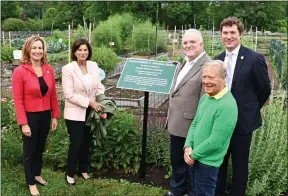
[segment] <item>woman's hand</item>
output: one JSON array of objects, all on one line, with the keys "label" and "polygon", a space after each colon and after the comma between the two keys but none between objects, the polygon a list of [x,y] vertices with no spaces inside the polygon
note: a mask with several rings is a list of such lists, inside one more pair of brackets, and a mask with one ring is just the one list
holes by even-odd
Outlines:
[{"label": "woman's hand", "polygon": [[58,120],[56,118],[52,118],[52,131],[56,130],[56,129],[58,125]]},{"label": "woman's hand", "polygon": [[91,101],[89,102],[89,106],[95,110],[97,112],[102,112],[102,109],[104,106],[97,102]]},{"label": "woman's hand", "polygon": [[30,137],[31,137],[32,133],[31,135],[31,130],[28,124],[24,124],[26,125],[22,125],[21,128],[23,135]]}]

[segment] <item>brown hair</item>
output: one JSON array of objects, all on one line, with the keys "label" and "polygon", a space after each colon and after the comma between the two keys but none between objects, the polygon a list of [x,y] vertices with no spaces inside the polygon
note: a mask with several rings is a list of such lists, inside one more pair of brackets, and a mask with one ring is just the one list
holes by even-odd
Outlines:
[{"label": "brown hair", "polygon": [[77,39],[74,43],[73,42],[71,54],[71,58],[73,61],[77,61],[77,58],[74,53],[78,50],[81,45],[86,45],[88,49],[89,53],[87,59],[85,60],[90,60],[92,55],[92,48],[90,44],[86,38],[81,38]]},{"label": "brown hair", "polygon": [[223,26],[231,26],[235,24],[236,25],[240,35],[242,35],[242,34],[244,30],[244,26],[240,20],[236,17],[227,17],[229,18],[225,18],[221,23],[220,26],[220,30],[222,33]]},{"label": "brown hair", "polygon": [[22,56],[20,60],[20,63],[31,63],[30,54],[32,46],[35,41],[41,41],[43,46],[43,57],[41,59],[42,64],[46,64],[48,63],[47,52],[46,46],[44,41],[41,37],[37,36],[30,36],[25,42],[22,49]]}]

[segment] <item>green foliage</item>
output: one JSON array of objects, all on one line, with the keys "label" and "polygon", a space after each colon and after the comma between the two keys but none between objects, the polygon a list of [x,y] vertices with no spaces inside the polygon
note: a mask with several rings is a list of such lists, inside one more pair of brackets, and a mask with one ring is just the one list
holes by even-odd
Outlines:
[{"label": "green foliage", "polygon": [[147,145],[147,163],[151,164],[155,167],[161,167],[165,168],[169,175],[171,173],[170,154],[170,140],[169,135],[166,131],[159,127],[155,126],[156,127],[149,128],[148,135],[147,133],[148,138]]},{"label": "green foliage", "polygon": [[59,52],[61,53],[48,54],[48,61],[50,65],[67,64],[68,62],[68,49],[67,51]]},{"label": "green foliage", "polygon": [[48,38],[48,40],[59,41],[60,38],[61,40],[63,41],[61,42],[67,45],[68,43],[68,37],[67,33],[59,30],[54,30],[53,33],[52,37],[50,39]]},{"label": "green foliage", "polygon": [[1,157],[2,161],[7,163],[8,164],[14,165],[18,164],[22,162],[22,140],[21,131],[18,125],[17,124],[16,117],[13,100],[9,100],[4,98],[2,98],[1,103],[1,132],[2,130],[1,139]]},{"label": "green foliage", "polygon": [[44,161],[46,165],[52,168],[57,167],[55,168],[60,168],[66,166],[67,156],[69,145],[70,144],[69,140],[69,136],[66,127],[65,123],[65,119],[61,118],[58,121],[58,126],[56,130],[52,132],[51,130],[49,133],[47,139],[46,146],[46,150],[44,153]]},{"label": "green foliage", "polygon": [[68,48],[68,46],[62,42],[56,41],[57,42],[52,41],[48,41],[46,42],[47,48],[47,52],[50,53],[58,53],[64,51],[66,51]]},{"label": "green foliage", "polygon": [[20,50],[21,50],[25,42],[25,39],[19,38],[15,38],[17,39],[13,39],[11,42],[11,46],[16,48]]},{"label": "green foliage", "polygon": [[17,49],[12,47],[11,46],[11,49],[9,45],[3,44],[1,46],[1,61],[12,61],[13,59],[13,50]]},{"label": "green foliage", "polygon": [[86,30],[79,24],[76,30],[72,31],[71,40],[72,45],[75,41],[76,40],[80,38],[84,38],[83,37],[88,39],[88,32],[87,28]]},{"label": "green foliage", "polygon": [[277,100],[271,99],[269,105],[266,106],[262,112],[263,120],[263,124],[261,128],[254,133],[251,146],[250,154],[248,191],[247,195],[261,195],[268,196],[273,195],[277,196],[286,191],[288,186],[287,179],[287,115],[286,117],[287,108],[284,107],[285,102],[284,98],[283,98]]},{"label": "green foliage", "polygon": [[13,18],[9,18],[5,19],[2,23],[2,31],[25,31],[27,28],[26,24],[21,19]]},{"label": "green foliage", "polygon": [[277,66],[273,66],[277,74],[277,77],[281,87],[286,90],[288,89],[288,80],[287,82],[288,74],[287,55],[287,44],[284,43],[279,40],[271,40],[270,45],[269,56],[270,54],[270,59],[272,59],[272,65],[276,65]]},{"label": "green foliage", "polygon": [[[64,174],[61,170],[56,172],[50,169],[44,168],[41,174],[45,179],[49,180],[49,188],[47,187],[37,186],[41,195],[54,196],[77,196],[81,195],[86,196],[93,196],[91,195],[100,196],[137,196],[152,196],[163,195],[167,190],[161,188],[155,187],[149,185],[145,185],[137,183],[132,183],[122,179],[118,180],[108,179],[102,179],[97,177],[93,177],[87,181],[81,178],[76,177],[77,188],[68,187],[66,182],[64,180]],[[24,171],[23,166],[17,165],[18,166],[13,166],[4,163],[1,167],[1,195],[10,196],[20,196],[29,195],[29,191],[25,185],[24,175]]]},{"label": "green foliage", "polygon": [[160,55],[162,56],[158,56],[156,59],[156,60],[161,61],[176,61],[181,63],[184,62],[184,57],[179,55],[172,56],[169,60],[169,57],[166,55]]},{"label": "green foliage", "polygon": [[9,18],[19,18],[20,16],[21,10],[22,12],[21,3],[17,2],[2,1],[1,4],[1,22],[6,19]]},{"label": "green foliage", "polygon": [[130,172],[137,173],[139,169],[140,165],[140,139],[139,135],[137,131],[137,123],[135,117],[131,114],[124,111],[118,111],[115,116],[111,119],[107,128],[107,134],[106,138],[103,138],[102,146],[94,146],[92,156],[91,158],[92,162],[92,166],[98,169],[103,168],[117,168],[115,169],[123,168],[125,172]]},{"label": "green foliage", "polygon": [[[147,20],[146,22],[143,22],[136,24],[133,32],[131,36],[132,37],[127,40],[131,41],[131,43],[133,50],[137,52],[137,54],[142,55],[150,55],[154,53],[155,53],[155,47],[156,31],[156,27],[151,22]],[[166,34],[165,36],[165,31],[161,30],[158,31],[157,40],[157,48],[158,46],[157,52],[161,52],[165,51],[166,46],[165,45],[165,40]]]},{"label": "green foliage", "polygon": [[99,64],[97,65],[106,72],[113,71],[116,66],[117,63],[122,61],[121,60],[121,59],[117,57],[116,53],[110,48],[104,47],[106,46],[103,46],[99,47],[95,47],[93,48],[92,57],[92,61],[94,61]]},{"label": "green foliage", "polygon": [[93,32],[92,40],[93,40],[92,44],[98,46],[102,45],[109,46],[109,42],[114,42],[114,45],[111,47],[116,50],[114,51],[120,52],[126,48],[128,46],[125,46],[126,40],[131,34],[132,33],[133,21],[133,16],[129,14],[123,13],[125,14],[119,15],[117,14],[108,18],[108,20],[101,22],[100,23]]},{"label": "green foliage", "polygon": [[28,18],[27,22],[26,20],[27,29],[29,29],[31,31],[40,31],[38,30],[42,29],[42,20],[38,18],[31,19],[33,18]]}]

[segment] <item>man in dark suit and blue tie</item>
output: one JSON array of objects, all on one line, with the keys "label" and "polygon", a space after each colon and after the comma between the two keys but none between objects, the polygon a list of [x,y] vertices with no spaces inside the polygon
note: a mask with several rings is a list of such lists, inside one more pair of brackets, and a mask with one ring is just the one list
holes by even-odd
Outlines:
[{"label": "man in dark suit and blue tie", "polygon": [[232,196],[245,196],[248,179],[248,164],[250,147],[253,131],[262,126],[260,110],[267,100],[271,92],[270,82],[266,63],[263,55],[241,45],[241,39],[244,30],[244,26],[238,18],[234,17],[230,17],[223,20],[220,25],[222,41],[226,50],[214,59],[222,60],[226,63],[227,69],[226,84],[237,102],[238,110],[238,120],[226,155],[218,173],[218,179],[216,191],[216,196],[225,195],[228,160],[231,153],[232,159],[232,183],[231,192]]}]

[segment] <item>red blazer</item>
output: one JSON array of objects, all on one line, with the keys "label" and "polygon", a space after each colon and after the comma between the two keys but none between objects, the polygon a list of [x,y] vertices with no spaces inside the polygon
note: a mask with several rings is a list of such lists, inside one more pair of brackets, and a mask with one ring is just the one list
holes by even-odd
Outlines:
[{"label": "red blazer", "polygon": [[55,79],[53,67],[47,64],[42,65],[43,78],[48,86],[48,90],[46,94],[42,97],[40,89],[39,79],[34,70],[33,69],[31,64],[22,64],[14,69],[12,77],[12,89],[13,93],[14,103],[18,125],[22,125],[28,123],[26,112],[38,112],[48,110],[52,110],[52,118],[59,118],[60,115],[56,91]]}]

